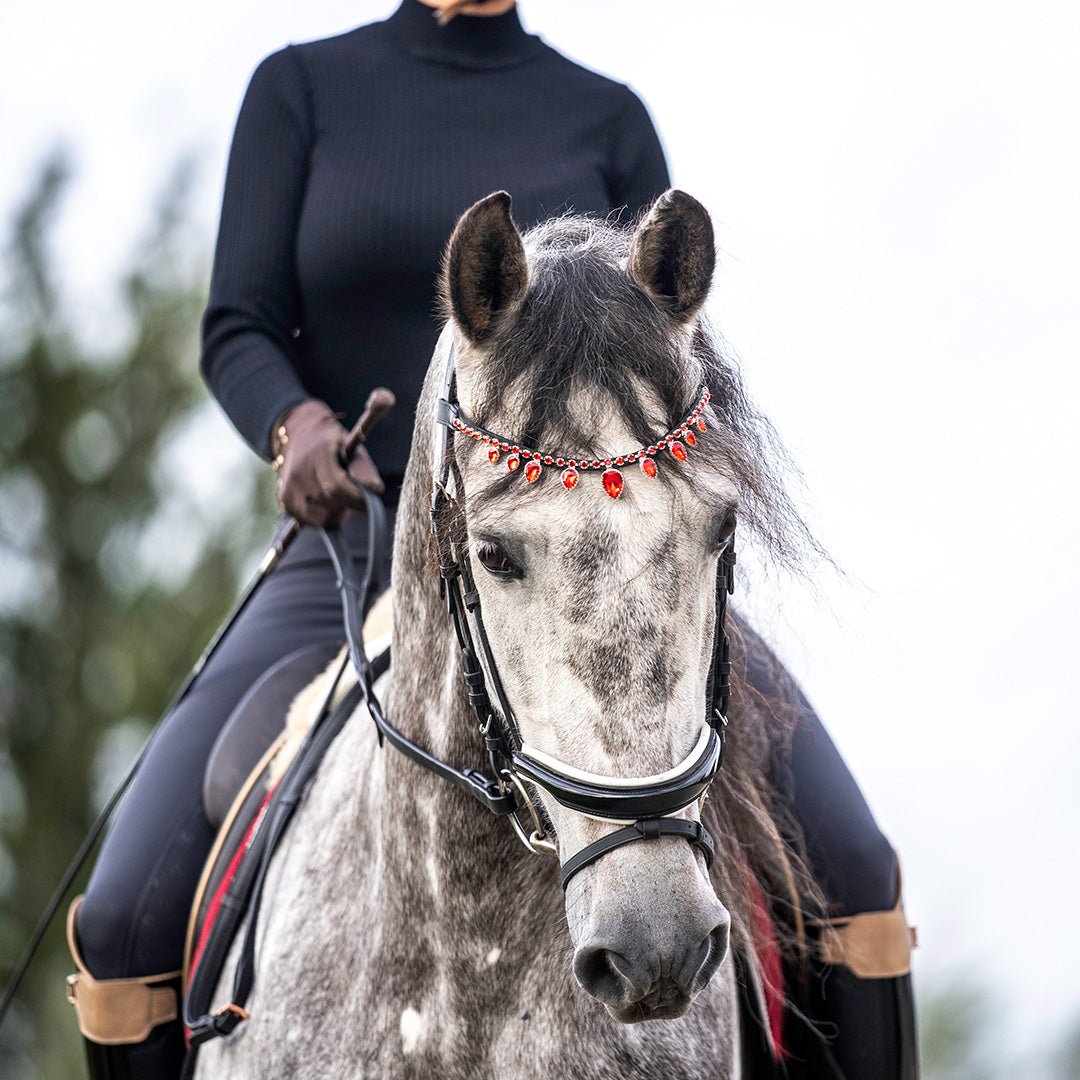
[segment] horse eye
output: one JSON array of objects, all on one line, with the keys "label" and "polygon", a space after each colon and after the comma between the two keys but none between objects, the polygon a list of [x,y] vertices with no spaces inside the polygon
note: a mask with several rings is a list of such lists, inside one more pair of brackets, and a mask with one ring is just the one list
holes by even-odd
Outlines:
[{"label": "horse eye", "polygon": [[729,510],[725,517],[722,525],[717,537],[717,548],[722,551],[730,542],[735,532],[737,522],[735,514],[733,510]]},{"label": "horse eye", "polygon": [[491,574],[498,577],[510,578],[521,577],[521,572],[515,565],[501,545],[493,541],[485,541],[477,546],[476,553],[478,559],[482,566]]}]

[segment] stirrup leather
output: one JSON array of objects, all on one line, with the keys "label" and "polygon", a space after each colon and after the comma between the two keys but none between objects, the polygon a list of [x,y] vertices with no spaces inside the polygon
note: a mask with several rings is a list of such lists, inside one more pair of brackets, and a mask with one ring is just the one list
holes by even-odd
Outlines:
[{"label": "stirrup leather", "polygon": [[173,986],[159,984],[179,979],[180,971],[148,976],[98,981],[88,971],[78,949],[75,930],[75,917],[83,896],[74,899],[69,909],[67,923],[68,945],[78,970],[67,978],[67,999],[74,1006],[81,1034],[90,1041],[103,1045],[135,1044],[144,1041],[156,1026],[176,1019],[178,1015],[177,991]]}]

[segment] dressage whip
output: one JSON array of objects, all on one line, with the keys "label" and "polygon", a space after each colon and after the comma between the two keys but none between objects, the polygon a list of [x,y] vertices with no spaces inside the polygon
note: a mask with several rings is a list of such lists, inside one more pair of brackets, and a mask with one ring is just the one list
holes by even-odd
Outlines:
[{"label": "dressage whip", "polygon": [[[96,818],[68,866],[45,908],[14,971],[0,1003],[0,1026],[4,1020],[26,973],[56,913],[146,757],[158,734],[161,721],[180,704],[230,629],[244,611],[261,585],[278,564],[301,530],[300,522],[290,516],[283,516],[278,522],[268,548],[233,608],[211,638],[169,702],[135,760]],[[342,465],[346,466],[375,424],[387,414],[396,402],[394,394],[386,387],[376,387],[370,393],[361,416],[343,444],[340,454]]]}]

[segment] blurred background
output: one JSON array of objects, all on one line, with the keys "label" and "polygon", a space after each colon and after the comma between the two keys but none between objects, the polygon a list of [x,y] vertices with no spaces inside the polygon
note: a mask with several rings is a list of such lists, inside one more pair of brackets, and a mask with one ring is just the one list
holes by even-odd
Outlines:
[{"label": "blurred background", "polygon": [[[1080,517],[1075,412],[1080,401],[1080,244],[1079,7],[1070,0],[1019,6],[991,0],[879,5],[842,0],[740,4],[710,0],[524,0],[524,23],[571,57],[631,84],[648,104],[664,142],[675,183],[701,198],[714,214],[722,253],[710,313],[804,473],[798,497],[844,574],[823,569],[810,587],[782,578],[744,552],[742,601],[805,685],[903,859],[908,912],[921,931],[915,967],[927,1077],[974,1080],[1080,1077],[1080,948],[1070,909],[1080,887],[1076,857],[1080,728],[1072,674],[1080,580],[1073,557]],[[232,124],[251,70],[270,50],[386,16],[397,0],[155,4],[13,0],[0,13],[0,698],[0,984],[6,977],[69,856],[247,575],[269,533],[273,483],[229,427],[197,379],[197,336]],[[57,924],[0,1041],[0,1076],[50,1079],[80,1075],[80,1047],[62,988],[69,963]]]}]

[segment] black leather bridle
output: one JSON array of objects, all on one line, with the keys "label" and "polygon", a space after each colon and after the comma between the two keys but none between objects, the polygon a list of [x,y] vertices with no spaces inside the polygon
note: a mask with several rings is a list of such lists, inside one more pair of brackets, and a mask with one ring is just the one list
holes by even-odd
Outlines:
[{"label": "black leather bridle", "polygon": [[[524,744],[491,650],[468,556],[463,506],[448,490],[454,457],[450,440],[461,414],[455,399],[454,346],[450,344],[441,398],[437,401],[437,433],[430,524],[438,553],[441,589],[457,635],[469,698],[497,785],[517,797],[515,809],[528,809],[534,828],[529,833],[515,814],[510,818],[523,842],[533,851],[557,854],[525,785],[530,784],[572,811],[625,826],[582,849],[562,865],[560,879],[564,890],[573,876],[609,852],[628,843],[668,836],[681,836],[702,852],[708,866],[714,855],[714,841],[702,823],[670,817],[700,799],[723,762],[731,666],[725,623],[727,599],[733,590],[734,546],[730,540],[718,560],[713,658],[706,690],[707,708],[699,738],[688,756],[667,772],[650,777],[627,779],[598,776],[580,771]],[[493,708],[489,685],[499,708]]]}]

